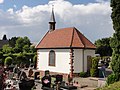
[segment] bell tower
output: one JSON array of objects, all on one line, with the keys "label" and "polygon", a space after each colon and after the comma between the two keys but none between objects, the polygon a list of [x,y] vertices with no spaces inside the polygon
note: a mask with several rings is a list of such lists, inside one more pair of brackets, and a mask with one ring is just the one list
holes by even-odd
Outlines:
[{"label": "bell tower", "polygon": [[52,11],[50,20],[49,25],[49,30],[50,32],[55,30],[55,26],[56,22],[55,21],[54,10],[54,6],[52,6]]}]

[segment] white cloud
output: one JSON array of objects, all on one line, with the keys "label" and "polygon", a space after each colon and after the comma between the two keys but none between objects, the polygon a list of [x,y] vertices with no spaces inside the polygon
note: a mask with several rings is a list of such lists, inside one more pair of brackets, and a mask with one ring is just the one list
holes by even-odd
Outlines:
[{"label": "white cloud", "polygon": [[4,1],[5,0],[0,0],[0,3],[3,3]]},{"label": "white cloud", "polygon": [[[50,7],[47,5],[40,5],[32,8],[27,6],[23,6],[21,10],[17,11],[16,14],[18,16],[20,21],[24,23],[31,23],[35,24],[32,22],[35,22],[43,21],[43,19],[46,19],[44,18],[49,16],[45,14],[47,13],[48,15],[49,9]],[[36,23],[36,24],[37,24],[38,23]]]},{"label": "white cloud", "polygon": [[[56,24],[57,28],[70,27],[75,27],[83,33],[91,40],[94,42],[96,40],[100,38],[107,37],[111,36],[113,32],[111,20],[110,16],[111,12],[110,3],[107,1],[105,1],[101,3],[100,1],[102,1],[104,0],[99,0],[99,2],[96,3],[90,3],[86,5],[84,4],[80,4],[74,5],[69,2],[70,1],[59,0],[55,0],[53,1],[49,1],[49,3],[44,5],[40,5],[33,7],[23,6],[22,9],[19,10],[15,12],[14,11],[13,9],[10,9],[6,12],[1,12],[0,10],[0,18],[2,18],[3,23],[0,23],[1,28],[0,26],[0,31],[6,31],[10,37],[17,36],[28,36],[32,41],[36,41],[38,42],[48,30],[49,29],[48,24],[48,23],[50,19],[51,9],[52,5],[54,5],[54,8],[56,20],[57,23]],[[4,29],[2,28],[1,27],[4,27]]]},{"label": "white cloud", "polygon": [[15,5],[12,6],[15,8],[17,8],[17,6]]},{"label": "white cloud", "polygon": [[8,13],[13,14],[14,13],[13,8],[11,8],[7,10]]}]

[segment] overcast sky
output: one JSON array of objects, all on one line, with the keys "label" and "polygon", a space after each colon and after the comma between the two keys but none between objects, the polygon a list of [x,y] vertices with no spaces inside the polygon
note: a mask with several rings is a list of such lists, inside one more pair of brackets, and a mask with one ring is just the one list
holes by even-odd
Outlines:
[{"label": "overcast sky", "polygon": [[114,31],[112,27],[112,21],[110,17],[111,13],[110,0],[0,0],[0,37],[2,40],[2,36],[5,34],[6,34],[8,39],[12,37],[16,37],[21,36],[21,37],[28,36],[32,42],[39,42],[48,30],[49,28],[48,23],[50,20],[51,11],[52,5],[54,5],[54,9],[56,22],[56,28],[76,27],[81,33],[82,33],[90,40],[94,43],[95,40],[112,36],[112,35]]}]

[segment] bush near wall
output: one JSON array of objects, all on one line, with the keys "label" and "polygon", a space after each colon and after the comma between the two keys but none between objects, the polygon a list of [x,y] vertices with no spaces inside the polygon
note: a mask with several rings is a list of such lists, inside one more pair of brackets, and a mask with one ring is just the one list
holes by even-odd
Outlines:
[{"label": "bush near wall", "polygon": [[93,77],[97,77],[98,75],[98,63],[100,58],[98,57],[93,57],[92,60],[92,66],[90,70],[90,75]]},{"label": "bush near wall", "polygon": [[91,77],[97,77],[98,75],[98,70],[93,68],[92,69],[91,67],[90,72]]},{"label": "bush near wall", "polygon": [[4,64],[5,62],[5,65],[11,65],[12,63],[12,57],[6,57],[5,60]]},{"label": "bush near wall", "polygon": [[87,72],[80,72],[79,76],[82,77],[87,77]]},{"label": "bush near wall", "polygon": [[119,77],[116,76],[119,76],[113,73],[111,74],[107,77],[107,84],[109,85],[114,83],[115,82],[119,81]]},{"label": "bush near wall", "polygon": [[110,86],[104,86],[106,87],[95,89],[98,90],[120,90],[120,80],[119,82],[115,82],[115,83],[108,85]]}]

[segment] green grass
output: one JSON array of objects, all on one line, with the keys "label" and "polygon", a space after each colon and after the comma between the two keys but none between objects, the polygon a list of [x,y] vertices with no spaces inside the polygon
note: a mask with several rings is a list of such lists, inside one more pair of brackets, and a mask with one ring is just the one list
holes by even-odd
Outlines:
[{"label": "green grass", "polygon": [[115,83],[108,85],[110,86],[104,86],[106,87],[95,89],[98,90],[120,90],[120,80],[119,82],[115,82]]}]

